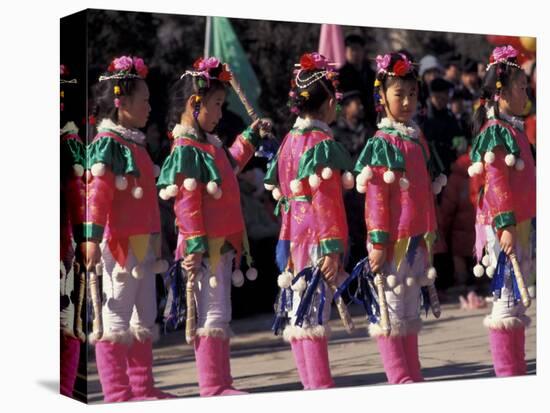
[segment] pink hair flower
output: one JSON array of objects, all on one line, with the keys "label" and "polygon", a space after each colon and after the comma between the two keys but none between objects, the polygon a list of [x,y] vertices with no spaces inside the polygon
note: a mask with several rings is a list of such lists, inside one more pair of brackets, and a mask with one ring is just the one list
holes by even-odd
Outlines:
[{"label": "pink hair flower", "polygon": [[518,52],[513,46],[509,45],[508,46],[498,47],[495,48],[492,53],[492,57],[493,57],[495,61],[507,60],[518,56]]},{"label": "pink hair flower", "polygon": [[198,68],[199,71],[203,71],[215,68],[219,65],[219,61],[218,59],[214,57],[209,57],[211,58],[204,59],[199,63]]},{"label": "pink hair flower", "polygon": [[380,55],[376,56],[377,71],[386,70],[387,70],[391,60],[391,56],[389,54],[385,54],[384,56]]},{"label": "pink hair flower", "polygon": [[316,52],[310,53],[312,58],[316,69],[325,69],[327,66],[327,59],[322,55]]},{"label": "pink hair flower", "polygon": [[136,71],[141,78],[145,78],[146,77],[148,72],[148,68],[145,64],[142,58],[137,57],[133,57],[133,65]]},{"label": "pink hair flower", "polygon": [[338,100],[342,100],[343,96],[344,95],[340,92],[336,92],[335,95],[336,99]]},{"label": "pink hair flower", "polygon": [[122,56],[113,60],[113,62],[115,70],[129,70],[132,68],[133,62],[131,58],[126,56]]}]

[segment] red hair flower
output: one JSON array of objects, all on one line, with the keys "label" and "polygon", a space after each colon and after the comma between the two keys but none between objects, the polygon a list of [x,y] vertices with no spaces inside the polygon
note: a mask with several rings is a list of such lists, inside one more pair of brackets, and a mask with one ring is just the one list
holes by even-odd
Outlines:
[{"label": "red hair flower", "polygon": [[301,69],[306,70],[314,70],[316,67],[315,61],[312,56],[311,54],[307,53],[303,55],[302,55],[300,59],[300,63]]},{"label": "red hair flower", "polygon": [[193,68],[198,71],[200,66],[201,66],[203,59],[202,57],[198,57],[193,64]]},{"label": "red hair flower", "polygon": [[397,76],[403,76],[407,74],[409,70],[410,65],[405,62],[406,61],[400,60],[394,64],[393,71]]},{"label": "red hair flower", "polygon": [[229,70],[228,72],[226,65],[224,63],[222,70],[218,76],[218,79],[223,82],[228,82],[232,80],[232,74]]}]

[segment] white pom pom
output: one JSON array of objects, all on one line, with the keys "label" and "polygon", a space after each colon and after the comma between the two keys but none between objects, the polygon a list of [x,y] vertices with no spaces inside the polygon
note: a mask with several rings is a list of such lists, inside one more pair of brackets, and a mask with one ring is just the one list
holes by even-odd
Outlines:
[{"label": "white pom pom", "polygon": [[437,178],[437,179],[440,183],[442,187],[446,186],[448,181],[447,176],[445,174],[441,173]]},{"label": "white pom pom", "polygon": [[128,182],[125,176],[116,176],[115,181],[115,187],[119,190],[123,191],[124,190],[128,187]]},{"label": "white pom pom", "polygon": [[153,265],[153,272],[156,274],[160,274],[164,273],[168,270],[169,266],[168,262],[166,260],[162,259],[157,259]]},{"label": "white pom pom", "polygon": [[385,183],[390,184],[394,182],[395,180],[395,175],[393,171],[389,170],[387,170],[383,175],[383,179]]},{"label": "white pom pom", "polygon": [[282,288],[288,288],[291,286],[293,275],[289,272],[282,272],[278,277],[277,282],[279,287]]},{"label": "white pom pom", "polygon": [[[214,289],[217,288],[218,284],[217,279],[215,275],[211,275],[209,278],[209,286]],[[244,283],[244,280],[243,281]]]},{"label": "white pom pom", "polygon": [[347,171],[342,176],[342,183],[344,188],[348,190],[353,188],[355,183],[355,180],[353,175],[351,172]]},{"label": "white pom pom", "polygon": [[484,166],[482,162],[475,162],[473,165],[473,169],[474,173],[478,175],[483,173],[484,169]]},{"label": "white pom pom", "polygon": [[136,279],[141,279],[145,276],[145,272],[143,266],[138,264],[133,268],[131,272],[132,276]]},{"label": "white pom pom", "polygon": [[277,187],[275,187],[272,192],[272,195],[275,201],[279,201],[280,198],[281,200],[282,194],[279,188]]},{"label": "white pom pom", "polygon": [[399,184],[401,189],[403,190],[407,190],[409,188],[410,184],[409,180],[407,178],[403,177],[402,176],[399,180]]},{"label": "white pom pom", "polygon": [[245,275],[248,280],[253,281],[257,279],[258,273],[257,269],[251,267],[247,270]]},{"label": "white pom pom", "polygon": [[184,188],[188,191],[192,191],[196,190],[197,186],[197,182],[195,178],[185,178],[183,184]]},{"label": "white pom pom", "polygon": [[275,185],[269,184],[264,184],[265,189],[268,191],[273,191],[273,190],[275,187]]},{"label": "white pom pom", "polygon": [[132,196],[136,199],[141,199],[143,196],[143,190],[141,187],[137,186],[132,189]]},{"label": "white pom pom", "polygon": [[241,287],[244,283],[244,276],[241,270],[240,269],[236,269],[238,270],[233,271],[231,278],[232,278],[232,284],[236,287]]},{"label": "white pom pom", "polygon": [[321,175],[324,180],[327,180],[331,178],[333,174],[333,172],[331,168],[329,167],[324,167],[322,170],[322,171]]},{"label": "white pom pom", "polygon": [[214,181],[209,181],[206,187],[207,192],[211,195],[213,195],[217,192],[218,188],[218,184]]},{"label": "white pom pom", "polygon": [[515,155],[511,154],[507,154],[505,157],[505,161],[506,165],[510,167],[515,165],[514,164],[516,163],[516,159]]},{"label": "white pom pom", "polygon": [[356,187],[357,192],[362,194],[366,193],[367,187],[363,185],[360,185],[358,181]]},{"label": "white pom pom", "polygon": [[361,174],[363,174],[365,176],[367,181],[371,179],[373,177],[373,173],[372,169],[368,166],[366,166],[362,169]]},{"label": "white pom pom", "polygon": [[166,193],[168,197],[176,197],[179,191],[179,189],[177,185],[173,184],[169,185],[164,189],[166,189]]},{"label": "white pom pom", "polygon": [[219,187],[217,190],[212,196],[214,199],[218,200],[222,197],[223,193],[221,189]]},{"label": "white pom pom", "polygon": [[486,268],[486,273],[489,278],[492,278],[495,272],[495,267],[491,266],[490,266]]},{"label": "white pom pom", "polygon": [[315,189],[319,187],[321,183],[321,179],[317,174],[313,174],[309,176],[308,181],[309,184],[312,189]]},{"label": "white pom pom", "polygon": [[483,266],[488,267],[490,264],[490,259],[489,255],[484,255],[482,258],[481,262]]},{"label": "white pom pom", "polygon": [[430,267],[427,272],[427,275],[426,275],[428,279],[433,281],[434,280],[437,278],[437,272],[435,268],[434,267]]},{"label": "white pom pom", "polygon": [[489,164],[492,164],[495,160],[495,156],[494,152],[490,151],[487,151],[484,155],[484,161]]},{"label": "white pom pom", "polygon": [[408,287],[411,287],[415,285],[416,283],[416,279],[413,277],[406,277],[405,282]]},{"label": "white pom pom", "polygon": [[398,295],[402,295],[404,291],[403,284],[398,284],[397,286],[393,288],[393,290],[394,294]]},{"label": "white pom pom", "polygon": [[153,167],[153,173],[155,178],[158,178],[156,177],[160,176],[161,168],[157,165],[155,164]]},{"label": "white pom pom", "polygon": [[80,177],[82,177],[84,173],[84,169],[82,165],[78,164],[74,164],[73,167],[73,171],[75,176]]},{"label": "white pom pom", "polygon": [[290,188],[293,194],[296,194],[302,192],[303,186],[300,180],[295,179],[290,182]]},{"label": "white pom pom", "polygon": [[481,264],[477,264],[473,269],[473,272],[476,277],[479,278],[483,276],[484,272],[485,271],[483,266]]},{"label": "white pom pom", "polygon": [[393,289],[394,288],[396,287],[397,283],[397,277],[394,275],[388,275],[386,278],[386,282],[388,287]]},{"label": "white pom pom", "polygon": [[360,173],[357,177],[356,181],[357,185],[364,186],[367,184],[368,180],[366,175],[362,173]]},{"label": "white pom pom", "polygon": [[307,285],[305,280],[304,277],[300,277],[291,287],[292,290],[298,292],[303,292],[306,288]]},{"label": "white pom pom", "polygon": [[433,181],[432,184],[432,189],[433,193],[437,195],[438,194],[441,192],[442,188],[441,184],[437,181]]},{"label": "white pom pom", "polygon": [[520,158],[518,158],[515,165],[516,170],[520,171],[524,169],[525,165],[524,161]]},{"label": "white pom pom", "polygon": [[159,197],[164,200],[166,201],[170,199],[170,198],[166,192],[165,188],[161,188],[159,192]]},{"label": "white pom pom", "polygon": [[470,165],[467,170],[469,176],[471,177],[475,176],[475,172],[473,166],[474,165]]},{"label": "white pom pom", "polygon": [[103,176],[105,173],[106,167],[104,163],[97,163],[93,165],[92,164],[91,171],[92,176]]}]

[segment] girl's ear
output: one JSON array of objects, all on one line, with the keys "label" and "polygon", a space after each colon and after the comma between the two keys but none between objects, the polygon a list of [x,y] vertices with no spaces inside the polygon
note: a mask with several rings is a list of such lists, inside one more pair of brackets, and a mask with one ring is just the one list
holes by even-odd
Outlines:
[{"label": "girl's ear", "polygon": [[193,94],[188,99],[186,103],[186,111],[188,111],[191,113],[194,111],[195,107],[196,99],[198,98],[200,99],[199,95]]},{"label": "girl's ear", "polygon": [[380,104],[385,106],[386,102],[386,93],[381,87],[379,91],[380,99]]}]

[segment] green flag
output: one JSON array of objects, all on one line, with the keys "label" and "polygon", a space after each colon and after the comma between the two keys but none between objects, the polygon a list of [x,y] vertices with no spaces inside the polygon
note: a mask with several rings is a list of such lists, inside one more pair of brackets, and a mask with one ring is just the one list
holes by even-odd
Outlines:
[{"label": "green flag", "polygon": [[[261,90],[258,80],[252,67],[249,62],[248,57],[241,45],[234,31],[228,18],[222,17],[211,17],[210,25],[210,34],[206,37],[209,42],[206,48],[209,52],[209,56],[214,56],[227,63],[238,80],[249,102],[255,110],[259,117],[261,116],[259,111],[258,100]],[[227,95],[228,108],[242,117],[243,121],[248,124],[251,120],[248,115],[244,107],[235,93],[232,91]]]}]

